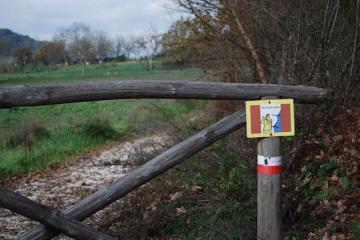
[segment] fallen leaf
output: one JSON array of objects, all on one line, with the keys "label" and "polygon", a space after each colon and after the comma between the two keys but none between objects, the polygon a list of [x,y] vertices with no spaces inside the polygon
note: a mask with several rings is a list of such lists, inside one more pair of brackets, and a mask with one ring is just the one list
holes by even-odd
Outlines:
[{"label": "fallen leaf", "polygon": [[170,194],[170,199],[171,201],[175,201],[182,197],[182,193],[181,192],[177,192],[173,194]]},{"label": "fallen leaf", "polygon": [[203,190],[202,187],[198,186],[194,186],[191,188],[191,192],[195,192],[193,193],[199,192]]},{"label": "fallen leaf", "polygon": [[181,208],[176,208],[176,211],[177,215],[182,215],[187,213],[187,210],[183,207],[179,207]]}]

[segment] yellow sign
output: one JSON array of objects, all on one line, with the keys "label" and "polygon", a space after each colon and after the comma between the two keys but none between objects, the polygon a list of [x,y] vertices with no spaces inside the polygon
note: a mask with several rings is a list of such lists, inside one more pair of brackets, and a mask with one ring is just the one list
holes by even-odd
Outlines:
[{"label": "yellow sign", "polygon": [[246,101],[246,114],[247,136],[249,138],[266,137],[291,136],[295,135],[294,112],[294,106],[293,99],[273,99],[269,100]]}]

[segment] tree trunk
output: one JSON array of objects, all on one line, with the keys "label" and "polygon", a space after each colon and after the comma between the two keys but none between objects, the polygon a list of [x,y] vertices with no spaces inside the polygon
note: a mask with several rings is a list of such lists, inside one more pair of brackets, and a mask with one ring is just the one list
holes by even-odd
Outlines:
[{"label": "tree trunk", "polygon": [[81,73],[81,77],[84,78],[86,74],[86,59],[83,59],[82,62]]},{"label": "tree trunk", "polygon": [[261,82],[264,84],[268,83],[265,71],[263,67],[263,65],[255,48],[249,36],[239,18],[236,12],[236,10],[234,6],[230,6],[233,17],[235,18],[236,24],[240,33],[243,38],[247,48],[254,62],[255,62],[256,70]]},{"label": "tree trunk", "polygon": [[150,56],[149,59],[149,71],[152,72],[153,68],[153,56]]}]

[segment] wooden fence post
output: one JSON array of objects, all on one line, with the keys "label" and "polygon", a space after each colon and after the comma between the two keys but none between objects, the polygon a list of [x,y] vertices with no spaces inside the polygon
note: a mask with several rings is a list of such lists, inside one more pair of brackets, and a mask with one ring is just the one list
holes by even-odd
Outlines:
[{"label": "wooden fence post", "polygon": [[[96,192],[65,210],[63,213],[70,217],[78,220],[82,220],[107,206],[111,203],[120,198],[154,178],[187,159],[219,139],[242,127],[246,121],[245,113],[238,111],[226,117],[214,124],[181,142],[139,167],[131,171],[108,186]],[[57,234],[41,225],[16,238],[18,239],[39,240],[50,239]]]},{"label": "wooden fence post", "polygon": [[4,207],[10,210],[20,214],[24,216],[39,222],[49,227],[53,230],[59,230],[67,235],[76,239],[83,240],[112,240],[112,238],[108,235],[98,231],[83,223],[76,220],[72,219],[67,216],[48,207],[39,203],[33,201],[21,195],[6,189],[0,186],[0,207]]},{"label": "wooden fence post", "polygon": [[[265,138],[259,141],[257,147],[258,160],[257,201],[257,240],[281,240],[281,162],[280,141],[280,137],[271,137],[269,138]],[[270,99],[268,97],[262,99]]]}]

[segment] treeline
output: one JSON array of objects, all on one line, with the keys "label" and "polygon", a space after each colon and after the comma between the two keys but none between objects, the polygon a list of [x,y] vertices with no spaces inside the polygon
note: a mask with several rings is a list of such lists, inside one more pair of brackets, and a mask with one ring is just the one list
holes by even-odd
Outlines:
[{"label": "treeline", "polygon": [[359,1],[345,0],[336,0],[332,1],[324,0],[313,1],[303,0],[296,1],[246,0],[174,0],[179,8],[188,13],[187,17],[175,22],[164,36],[164,50],[170,58],[173,63],[185,64],[190,62],[200,67],[211,70],[211,74],[216,75],[218,79],[231,82],[251,82],[297,84],[303,84],[323,87],[333,90],[335,98],[344,103],[358,101],[360,69],[359,46]]},{"label": "treeline", "polygon": [[56,33],[51,41],[45,41],[34,53],[30,46],[25,45],[12,50],[13,63],[16,67],[14,70],[23,71],[26,65],[32,64],[33,66],[38,64],[49,65],[57,65],[82,64],[82,75],[85,75],[86,64],[93,63],[100,63],[108,61],[124,61],[133,58],[140,58],[148,60],[148,67],[151,72],[153,65],[153,58],[160,53],[161,47],[161,35],[154,30],[145,36],[124,38],[123,36],[110,37],[106,32],[98,30],[94,30],[88,25],[81,23],[73,23],[71,26],[61,29]]}]

